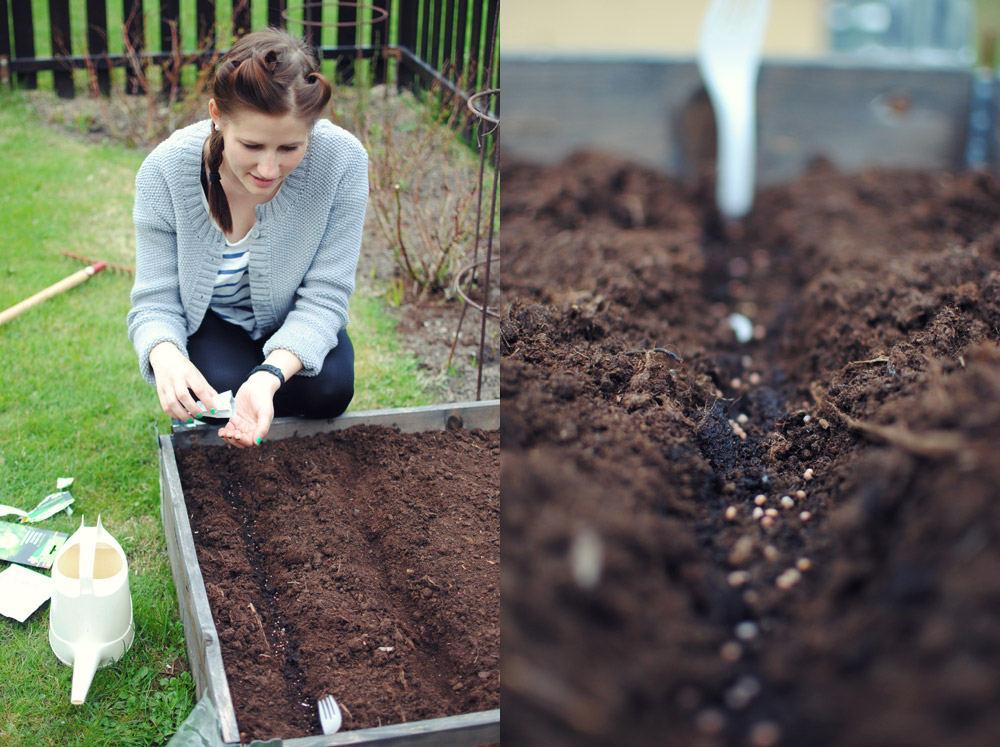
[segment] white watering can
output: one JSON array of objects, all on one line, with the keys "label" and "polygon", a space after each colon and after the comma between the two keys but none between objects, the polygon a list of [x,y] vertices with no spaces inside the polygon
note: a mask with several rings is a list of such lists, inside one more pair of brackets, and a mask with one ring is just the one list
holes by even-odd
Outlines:
[{"label": "white watering can", "polygon": [[60,661],[73,667],[71,703],[78,706],[84,702],[96,670],[120,658],[131,646],[134,639],[133,612],[128,580],[128,563],[120,544],[103,528],[99,516],[95,527],[85,527],[83,520],[79,529],[67,540],[53,561],[49,635],[50,646]]}]

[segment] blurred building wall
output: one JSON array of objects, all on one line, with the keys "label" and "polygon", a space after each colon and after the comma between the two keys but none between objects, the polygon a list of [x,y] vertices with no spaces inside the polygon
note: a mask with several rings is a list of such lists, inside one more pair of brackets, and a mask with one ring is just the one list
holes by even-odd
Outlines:
[{"label": "blurred building wall", "polygon": [[[701,21],[709,0],[501,0],[500,45],[503,54],[541,54],[603,56],[635,55],[656,57],[669,56],[689,56],[695,52]],[[830,36],[823,19],[828,0],[771,0],[770,18],[765,39],[765,53],[772,57],[810,57],[827,53]]]}]

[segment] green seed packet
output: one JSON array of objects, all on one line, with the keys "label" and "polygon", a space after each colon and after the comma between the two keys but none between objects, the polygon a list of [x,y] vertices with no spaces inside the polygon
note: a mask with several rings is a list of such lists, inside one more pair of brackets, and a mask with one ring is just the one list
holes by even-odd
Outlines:
[{"label": "green seed packet", "polygon": [[51,568],[55,555],[68,538],[69,534],[20,524],[0,521],[0,560],[45,569]]},{"label": "green seed packet", "polygon": [[28,512],[27,516],[21,519],[22,523],[29,522],[37,522],[47,518],[63,510],[75,501],[68,491],[61,491],[56,493],[51,494],[41,501],[35,508]]}]

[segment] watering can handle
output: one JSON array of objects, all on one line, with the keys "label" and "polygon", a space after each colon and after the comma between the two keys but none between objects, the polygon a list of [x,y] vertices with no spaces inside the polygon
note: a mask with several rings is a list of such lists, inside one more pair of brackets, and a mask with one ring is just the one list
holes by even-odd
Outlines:
[{"label": "watering can handle", "polygon": [[93,594],[94,570],[96,553],[97,535],[97,529],[100,525],[100,519],[94,532],[90,533],[85,532],[81,538],[80,549],[79,568],[80,590],[81,595],[86,594],[88,595]]}]

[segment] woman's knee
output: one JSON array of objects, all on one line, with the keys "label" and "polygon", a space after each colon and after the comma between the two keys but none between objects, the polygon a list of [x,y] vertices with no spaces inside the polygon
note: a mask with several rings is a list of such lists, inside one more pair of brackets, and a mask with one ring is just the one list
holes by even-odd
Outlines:
[{"label": "woman's knee", "polygon": [[313,377],[295,377],[279,391],[275,403],[278,414],[296,415],[312,418],[331,418],[343,414],[354,397],[354,387],[353,370],[348,377],[344,375],[336,376],[325,370]]},{"label": "woman's knee", "polygon": [[346,410],[353,398],[354,392],[353,379],[349,382],[341,382],[339,386],[331,389],[328,394],[321,402],[325,405],[317,415],[317,417],[330,418],[338,416]]},{"label": "woman's knee", "polygon": [[354,354],[353,345],[344,329],[338,336],[338,346],[327,356],[322,369],[316,378],[315,386],[318,391],[315,394],[317,403],[321,405],[322,413],[317,417],[334,417],[344,412],[354,397]]}]

